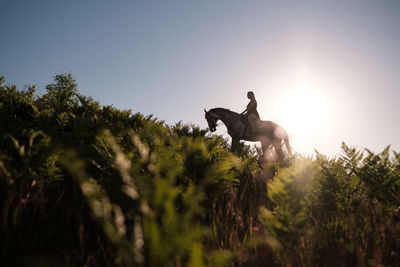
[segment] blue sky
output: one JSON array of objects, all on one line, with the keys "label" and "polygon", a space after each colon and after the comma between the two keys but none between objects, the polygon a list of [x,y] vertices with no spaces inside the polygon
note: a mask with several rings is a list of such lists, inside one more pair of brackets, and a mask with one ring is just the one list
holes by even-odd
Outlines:
[{"label": "blue sky", "polygon": [[[398,151],[400,147],[398,115],[400,110],[400,1],[239,1],[235,0],[203,1],[24,1],[0,0],[0,75],[5,75],[6,82],[16,84],[21,88],[26,84],[38,84],[40,94],[56,73],[71,72],[78,82],[80,92],[91,96],[104,105],[112,104],[118,108],[154,115],[170,124],[180,121],[193,123],[206,128],[203,108],[224,107],[240,112],[247,105],[246,92],[250,89],[255,92],[262,119],[275,121],[287,129],[295,151],[308,155],[316,149],[325,154],[334,155],[340,152],[340,145],[343,140],[350,145],[380,151],[387,145]],[[222,126],[217,133],[223,134],[227,131]]]}]

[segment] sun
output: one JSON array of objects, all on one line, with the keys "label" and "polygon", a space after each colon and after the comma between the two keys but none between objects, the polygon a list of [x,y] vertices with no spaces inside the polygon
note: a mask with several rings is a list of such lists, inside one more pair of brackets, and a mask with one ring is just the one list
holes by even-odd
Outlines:
[{"label": "sun", "polygon": [[[337,102],[337,96],[334,94],[336,83],[329,82],[329,77],[323,75],[317,70],[312,68],[312,65],[307,58],[299,57],[286,72],[277,74],[276,77],[265,80],[264,76],[257,84],[261,88],[268,88],[261,91],[260,98],[260,110],[263,119],[271,120],[277,123],[287,131],[291,145],[294,151],[307,156],[312,154],[321,148],[328,147],[326,141],[328,137],[332,137],[332,133],[338,131],[337,127],[341,127],[337,123],[337,107],[333,104]],[[334,129],[332,125],[336,125]]]},{"label": "sun", "polygon": [[279,120],[283,127],[285,127],[290,137],[293,141],[292,143],[296,144],[300,151],[309,150],[309,146],[315,143],[316,139],[318,139],[323,132],[329,117],[328,111],[329,101],[317,90],[307,86],[307,84],[298,87],[293,90],[288,90],[280,105],[281,109],[279,115]]},{"label": "sun", "polygon": [[304,90],[302,91],[297,91],[292,94],[288,95],[283,106],[286,108],[282,114],[282,121],[286,126],[288,130],[292,130],[297,133],[301,133],[305,134],[310,133],[316,131],[323,121],[324,119],[324,111],[323,102],[321,98],[316,94],[309,91]]}]

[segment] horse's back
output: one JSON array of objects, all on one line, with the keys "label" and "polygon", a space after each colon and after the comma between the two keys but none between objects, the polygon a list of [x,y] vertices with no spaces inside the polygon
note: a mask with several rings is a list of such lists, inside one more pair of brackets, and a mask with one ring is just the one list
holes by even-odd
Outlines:
[{"label": "horse's back", "polygon": [[280,127],[279,125],[271,121],[268,121],[260,120],[260,126],[264,129],[268,129],[272,130],[278,127]]},{"label": "horse's back", "polygon": [[271,121],[265,120],[261,120],[261,123],[270,125],[270,127],[279,127],[279,125]]},{"label": "horse's back", "polygon": [[285,136],[285,130],[279,125],[271,121],[260,121],[260,126],[259,128],[260,132],[261,132],[271,137],[273,136],[277,137],[282,138]]}]

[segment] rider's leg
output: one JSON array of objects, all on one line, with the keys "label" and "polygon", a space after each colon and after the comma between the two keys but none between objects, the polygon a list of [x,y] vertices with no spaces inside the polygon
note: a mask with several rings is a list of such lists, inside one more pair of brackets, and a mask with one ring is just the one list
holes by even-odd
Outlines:
[{"label": "rider's leg", "polygon": [[256,129],[257,116],[254,114],[248,114],[248,121],[251,133],[254,133]]}]

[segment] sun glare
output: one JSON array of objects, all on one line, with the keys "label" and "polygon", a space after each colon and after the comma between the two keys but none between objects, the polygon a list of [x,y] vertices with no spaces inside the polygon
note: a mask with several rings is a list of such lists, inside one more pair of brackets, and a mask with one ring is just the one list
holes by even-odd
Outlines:
[{"label": "sun glare", "polygon": [[259,112],[263,120],[270,120],[279,124],[287,131],[293,151],[308,156],[314,154],[316,149],[320,152],[324,153],[331,145],[325,141],[339,131],[340,124],[337,124],[337,109],[334,105],[337,101],[337,96],[331,93],[336,89],[341,87],[337,80],[332,80],[323,72],[318,69],[314,68],[312,62],[317,62],[307,53],[299,53],[299,55],[294,57],[293,61],[287,63],[287,71],[274,73],[267,77],[260,75],[260,79],[255,83],[254,88],[264,88],[258,91],[256,96],[259,101]]},{"label": "sun glare", "polygon": [[323,111],[322,102],[317,95],[312,93],[308,91],[298,91],[288,96],[284,104],[285,110],[282,115],[282,121],[286,126],[288,130],[292,130],[298,134],[309,134],[315,132],[318,128],[323,120],[324,113]]},{"label": "sun glare", "polygon": [[311,146],[315,145],[318,138],[324,134],[324,128],[329,117],[329,101],[317,90],[306,83],[303,83],[292,86],[293,90],[288,90],[282,100],[280,105],[279,120],[282,125],[288,132],[293,145],[298,148],[298,151],[307,151],[312,154],[313,150]]}]

